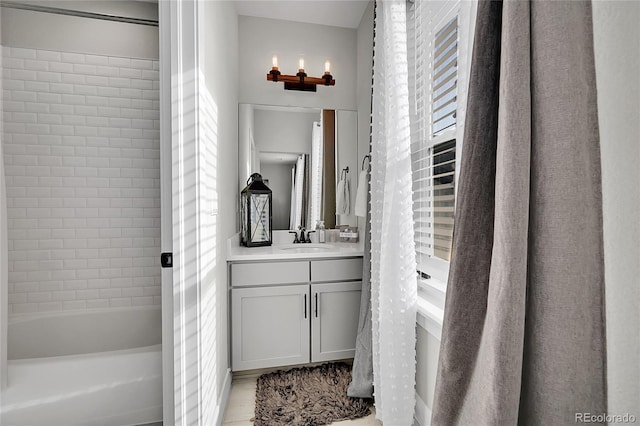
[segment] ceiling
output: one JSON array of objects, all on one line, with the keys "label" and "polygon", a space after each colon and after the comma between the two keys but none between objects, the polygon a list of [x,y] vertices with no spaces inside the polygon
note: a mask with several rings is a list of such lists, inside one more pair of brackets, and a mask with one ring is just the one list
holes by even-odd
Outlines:
[{"label": "ceiling", "polygon": [[350,28],[357,28],[370,0],[236,0],[237,14],[242,15],[308,23]]}]

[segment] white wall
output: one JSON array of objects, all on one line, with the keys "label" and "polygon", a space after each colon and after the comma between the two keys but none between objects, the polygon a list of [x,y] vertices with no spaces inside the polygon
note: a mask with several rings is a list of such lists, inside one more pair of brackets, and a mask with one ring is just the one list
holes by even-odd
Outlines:
[{"label": "white wall", "polygon": [[[6,386],[7,378],[7,352],[8,300],[8,249],[6,192],[3,153],[4,136],[3,133],[3,111],[1,99],[0,100],[0,406],[2,406],[2,392]],[[3,83],[2,72],[3,68],[2,59],[2,55],[0,55],[0,94],[3,94]],[[0,8],[0,47],[2,44],[2,8]]]},{"label": "white wall", "polygon": [[[7,8],[3,8],[2,36],[4,45],[18,47],[84,53],[92,53],[109,56],[119,56],[149,59],[158,59],[158,27],[82,18]],[[146,19],[157,19],[157,4],[127,1],[98,1],[72,1],[48,1],[40,2],[47,6],[58,7]]]},{"label": "white wall", "polygon": [[[356,30],[343,28],[278,20],[239,16],[239,69],[242,75],[242,83],[239,89],[239,102],[244,103],[289,106],[301,106],[318,108],[356,110]],[[332,87],[318,87],[316,92],[285,91],[282,83],[274,83],[266,80],[266,76],[272,65],[272,58],[274,54],[278,55],[280,71],[284,74],[293,75],[297,73],[299,57],[305,57],[305,70],[309,76],[320,77],[324,72],[324,62],[330,59],[332,66],[332,73],[337,83]],[[226,65],[228,62],[219,58],[217,60]]]},{"label": "white wall", "polygon": [[[363,156],[369,153],[370,133],[371,97],[373,57],[373,36],[374,2],[370,0],[357,31],[357,91],[358,133],[357,151],[358,173],[361,168]],[[358,226],[362,230],[361,235],[365,228],[365,218],[358,218]],[[354,173],[354,179],[358,179]]]},{"label": "white wall", "polygon": [[[357,30],[353,29],[244,16],[239,16],[239,66],[243,76],[239,91],[239,102],[263,105],[306,107],[354,111],[359,108],[356,98],[358,84],[357,77]],[[318,87],[316,92],[304,92],[284,90],[283,84],[266,81],[266,76],[272,65],[271,61],[274,54],[278,56],[279,68],[282,73],[292,75],[297,72],[299,58],[303,57],[305,61],[305,70],[309,76],[320,77],[324,72],[324,64],[327,59],[331,62],[331,71],[336,81],[336,85],[332,87]],[[351,166],[351,187],[354,200],[355,195],[357,175]],[[292,152],[288,148],[276,149],[278,145],[274,145],[269,151],[282,152]],[[257,142],[264,135],[256,130],[253,137]],[[345,218],[344,222],[355,224],[355,216]],[[348,164],[358,162],[349,155]],[[349,150],[348,146],[341,146],[340,149]],[[353,149],[356,142],[356,138],[353,138]],[[371,47],[365,47],[371,54]],[[256,109],[256,129],[258,117]]]},{"label": "white wall", "polygon": [[[203,332],[207,333],[206,327],[215,327],[215,340],[207,342],[209,345],[203,348],[208,354],[203,360],[203,424],[215,424],[216,416],[223,416],[230,377],[228,353],[228,312],[226,250],[226,242],[236,231],[236,212],[232,206],[236,206],[239,194],[237,189],[238,163],[238,19],[233,2],[203,2],[204,39],[202,48],[204,63],[203,69],[206,86],[216,107],[215,128],[216,151],[213,159],[215,186],[213,195],[217,204],[217,215],[212,232],[205,237],[213,240],[215,255],[215,269],[211,271],[203,278],[201,291],[204,299],[202,310],[214,314],[210,322],[202,324]],[[207,392],[211,397],[207,399]]]},{"label": "white wall", "polygon": [[440,342],[439,338],[430,333],[419,324],[416,329],[416,336],[417,340],[416,345],[416,394],[418,402],[416,413],[416,418],[420,419],[422,425],[429,424],[435,387]]},{"label": "white wall", "polygon": [[631,413],[640,419],[640,311],[638,307],[640,300],[640,144],[640,40],[640,3],[621,1],[593,1],[594,36],[602,166],[606,298],[609,414]]},{"label": "white wall", "polygon": [[4,106],[5,130],[4,161],[7,179],[9,230],[9,314],[20,313],[160,304],[159,259],[159,170],[158,61],[25,48],[3,47],[5,81]]},{"label": "white wall", "polygon": [[[231,384],[228,355],[228,326],[226,252],[226,241],[236,230],[234,207],[237,199],[238,148],[237,55],[237,18],[234,2],[181,1],[160,3],[162,26],[170,31],[171,46],[163,46],[162,54],[169,58],[171,65],[171,109],[173,260],[173,291],[168,295],[173,302],[172,323],[174,343],[172,347],[164,347],[163,352],[173,353],[174,401],[174,418],[165,410],[164,424],[190,425],[195,424],[212,425],[221,423]],[[228,60],[227,66],[220,67],[220,57]],[[165,364],[165,374],[171,374],[171,368]]]}]

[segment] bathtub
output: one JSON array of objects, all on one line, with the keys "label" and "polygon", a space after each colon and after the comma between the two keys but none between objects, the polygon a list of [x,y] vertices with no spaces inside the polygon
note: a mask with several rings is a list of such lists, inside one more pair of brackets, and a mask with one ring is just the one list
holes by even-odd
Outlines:
[{"label": "bathtub", "polygon": [[9,319],[8,334],[8,382],[6,390],[2,393],[1,424],[14,426],[25,425],[69,426],[74,425],[138,425],[162,420],[161,331],[161,318],[160,307],[155,306],[42,315],[20,315]]}]

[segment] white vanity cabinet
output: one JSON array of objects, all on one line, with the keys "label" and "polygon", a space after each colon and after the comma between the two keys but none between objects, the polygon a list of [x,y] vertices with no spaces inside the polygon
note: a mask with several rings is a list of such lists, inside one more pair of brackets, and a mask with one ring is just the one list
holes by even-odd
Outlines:
[{"label": "white vanity cabinet", "polygon": [[309,341],[309,291],[308,286],[296,285],[298,286],[282,286],[232,289],[232,341],[233,367],[234,371],[304,363],[308,362],[310,354]]},{"label": "white vanity cabinet", "polygon": [[230,263],[230,274],[232,371],[238,371],[350,358],[354,356],[360,305],[362,266],[362,257],[355,258],[320,260],[299,260],[283,262]]}]

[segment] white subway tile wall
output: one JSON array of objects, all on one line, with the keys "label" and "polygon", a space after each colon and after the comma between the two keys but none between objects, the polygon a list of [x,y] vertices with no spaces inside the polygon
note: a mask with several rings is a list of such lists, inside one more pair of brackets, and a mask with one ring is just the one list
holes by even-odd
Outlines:
[{"label": "white subway tile wall", "polygon": [[160,182],[159,157],[159,65],[157,61],[30,49],[3,47],[4,158],[6,175],[9,228],[9,314],[160,304]]}]

